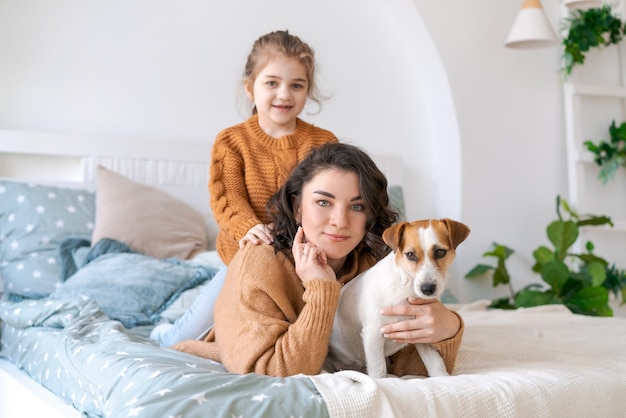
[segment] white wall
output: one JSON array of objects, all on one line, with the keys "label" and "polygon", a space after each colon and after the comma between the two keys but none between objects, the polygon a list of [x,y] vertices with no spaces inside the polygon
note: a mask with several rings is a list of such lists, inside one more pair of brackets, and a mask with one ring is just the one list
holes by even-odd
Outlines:
[{"label": "white wall", "polygon": [[[503,44],[522,1],[495,2],[486,0],[468,2],[454,1],[454,14],[450,10],[450,3],[415,0],[432,34],[447,71],[456,106],[462,145],[462,219],[473,229],[468,244],[459,248],[458,265],[462,275],[479,262],[491,263],[495,260],[481,257],[496,242],[507,245],[516,251],[510,261],[514,285],[518,289],[528,283],[541,281],[529,270],[533,263],[532,251],[540,245],[547,244],[545,229],[549,222],[556,219],[555,202],[558,193],[567,198],[567,185],[563,111],[562,79],[560,72],[561,46],[535,50],[514,50],[505,48]],[[468,299],[508,294],[506,289],[490,290],[490,281],[470,281],[459,276],[455,282],[457,293]],[[561,26],[559,21],[560,3],[556,0],[544,0],[543,5],[555,29]]]},{"label": "white wall", "polygon": [[[342,139],[359,145],[372,153],[401,156],[408,217],[451,216],[466,222],[472,230],[469,240],[460,247],[451,287],[462,301],[496,296],[487,282],[470,282],[461,276],[477,263],[487,261],[481,257],[494,240],[518,250],[511,267],[518,272],[519,287],[531,280],[532,250],[546,241],[545,226],[555,217],[554,197],[567,192],[559,47],[522,51],[506,49],[502,44],[522,2],[395,0],[389,3],[372,0],[265,1],[159,0],[57,0],[0,0],[0,128],[170,141],[211,142],[219,130],[246,117],[237,110],[236,89],[246,55],[254,39],[271,30],[288,29],[310,43],[318,54],[321,86],[334,95],[317,115],[303,114],[303,118],[333,131]],[[555,28],[559,28],[557,0],[545,0],[544,4]]]}]

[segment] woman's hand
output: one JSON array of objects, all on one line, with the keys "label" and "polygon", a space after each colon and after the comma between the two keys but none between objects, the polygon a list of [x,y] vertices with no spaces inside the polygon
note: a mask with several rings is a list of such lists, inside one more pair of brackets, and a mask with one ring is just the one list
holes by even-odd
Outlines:
[{"label": "woman's hand", "polygon": [[336,276],[334,271],[327,263],[327,258],[325,252],[317,248],[314,244],[307,242],[302,227],[299,227],[296,233],[292,247],[292,253],[295,264],[296,273],[302,282],[313,279],[336,280]]},{"label": "woman's hand", "polygon": [[408,300],[409,305],[400,305],[385,308],[381,310],[381,314],[388,316],[412,316],[416,318],[385,325],[380,329],[385,338],[389,338],[399,343],[436,343],[451,338],[457,334],[461,326],[459,318],[439,301],[435,299],[425,299],[417,298]]},{"label": "woman's hand", "polygon": [[271,223],[266,225],[264,224],[258,224],[249,229],[249,230],[239,241],[239,248],[242,249],[244,248],[246,243],[250,242],[256,245],[262,243],[271,244],[274,238],[272,233],[273,225]]}]

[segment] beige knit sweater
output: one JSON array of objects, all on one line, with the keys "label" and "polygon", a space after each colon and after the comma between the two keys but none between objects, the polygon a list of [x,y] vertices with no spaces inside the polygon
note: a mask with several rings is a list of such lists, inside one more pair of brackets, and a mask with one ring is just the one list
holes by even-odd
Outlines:
[{"label": "beige knit sweater", "polygon": [[[371,256],[360,256],[355,252],[349,255],[337,281],[311,280],[303,284],[296,274],[293,259],[282,253],[274,254],[273,246],[248,244],[243,250],[238,252],[229,266],[225,284],[215,306],[215,326],[204,341],[185,341],[175,345],[175,349],[222,362],[229,371],[243,374],[252,372],[274,376],[288,376],[298,374],[319,374],[326,356],[334,317],[338,304],[341,286],[375,263]],[[426,376],[427,372],[414,347],[409,346],[391,357],[391,373],[400,376],[409,374]],[[441,353],[449,372],[453,370],[464,327],[461,319],[461,328],[455,337],[432,345]]]},{"label": "beige knit sweater", "polygon": [[271,222],[266,212],[266,205],[269,199],[286,180],[294,166],[308,154],[312,148],[331,142],[338,142],[333,133],[297,119],[295,133],[278,138],[274,138],[264,133],[258,123],[258,116],[254,115],[245,122],[226,129],[220,132],[214,142],[211,155],[209,189],[212,212],[220,228],[217,239],[218,254],[225,263],[229,264],[238,248],[238,242],[250,228],[257,224]]}]

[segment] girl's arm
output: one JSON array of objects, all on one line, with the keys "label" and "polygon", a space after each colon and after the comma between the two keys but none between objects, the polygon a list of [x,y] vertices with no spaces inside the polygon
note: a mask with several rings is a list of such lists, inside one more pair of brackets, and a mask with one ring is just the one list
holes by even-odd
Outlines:
[{"label": "girl's arm", "polygon": [[225,144],[217,139],[212,152],[209,181],[210,203],[214,217],[221,230],[227,232],[234,242],[238,242],[251,228],[258,224],[262,223],[257,217],[250,204],[249,197],[245,181],[245,169],[242,157],[225,146]]}]

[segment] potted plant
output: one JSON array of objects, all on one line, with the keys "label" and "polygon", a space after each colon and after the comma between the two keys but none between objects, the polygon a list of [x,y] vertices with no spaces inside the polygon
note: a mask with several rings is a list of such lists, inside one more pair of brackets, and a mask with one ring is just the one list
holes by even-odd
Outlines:
[{"label": "potted plant", "polygon": [[[613,312],[609,305],[609,292],[617,296],[621,293],[623,302],[626,302],[626,271],[617,268],[593,253],[593,243],[587,241],[586,252],[578,254],[569,251],[578,238],[579,229],[586,226],[613,225],[611,219],[605,216],[597,216],[593,215],[581,216],[571,209],[566,201],[557,196],[557,211],[558,219],[550,223],[547,228],[547,235],[554,248],[540,246],[533,253],[535,263],[532,270],[541,276],[543,284],[531,284],[518,291],[513,290],[511,278],[506,266],[506,261],[513,251],[505,245],[495,244],[493,250],[483,254],[484,257],[496,257],[497,265],[478,264],[466,274],[465,278],[472,278],[491,273],[493,286],[508,285],[511,296],[492,301],[490,307],[504,309],[512,309],[550,304],[562,304],[575,313],[597,316],[612,316]],[[569,219],[563,219],[560,210],[561,206],[569,215]]]},{"label": "potted plant", "polygon": [[613,178],[618,168],[621,166],[626,168],[626,121],[617,127],[614,120],[609,128],[610,140],[607,141],[603,140],[596,144],[591,140],[584,141],[587,150],[594,154],[594,162],[602,168],[599,173],[599,177],[605,185],[608,180]]},{"label": "potted plant", "polygon": [[585,60],[585,54],[592,48],[599,48],[620,42],[624,34],[625,28],[623,23],[619,17],[614,13],[610,5],[606,4],[600,7],[585,9],[577,9],[572,11],[569,17],[565,19],[565,29],[567,32],[567,36],[563,38],[562,43],[564,47],[564,56],[563,54],[564,66],[563,70],[566,76],[569,76],[574,66],[578,64],[583,64]]}]

